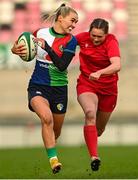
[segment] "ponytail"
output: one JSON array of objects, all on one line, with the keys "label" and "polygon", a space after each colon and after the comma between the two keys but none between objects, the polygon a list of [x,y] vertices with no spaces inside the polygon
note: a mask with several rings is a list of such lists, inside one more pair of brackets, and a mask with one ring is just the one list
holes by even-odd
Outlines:
[{"label": "ponytail", "polygon": [[61,16],[65,17],[71,12],[73,12],[77,14],[77,12],[72,8],[68,6],[67,7],[65,3],[64,3],[60,5],[53,13],[49,14],[46,13],[42,14],[42,20],[48,22],[52,23],[52,24],[58,20],[59,15],[63,15]]}]

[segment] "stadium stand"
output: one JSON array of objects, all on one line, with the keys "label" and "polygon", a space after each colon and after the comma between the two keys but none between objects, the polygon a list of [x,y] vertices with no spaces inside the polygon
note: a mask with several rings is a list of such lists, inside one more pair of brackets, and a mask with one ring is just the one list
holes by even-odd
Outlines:
[{"label": "stadium stand", "polygon": [[[40,19],[40,15],[44,12],[49,13],[61,4],[62,1],[51,0],[49,4],[49,0],[37,0],[33,1],[31,0],[25,1],[17,0],[19,1],[13,0],[14,1],[6,0],[1,0],[0,7],[0,13],[1,11],[0,20],[0,36],[1,42],[6,43],[12,40],[13,42],[18,36],[18,35],[24,31],[33,31],[40,27],[41,24]],[[78,11],[80,17],[78,25],[75,31],[73,32],[75,33],[79,31],[83,31],[87,30],[90,23],[93,18],[97,17],[101,17],[105,18],[110,21],[111,27],[111,32],[114,32],[119,38],[120,39],[126,39],[127,37],[127,21],[128,17],[126,9],[127,9],[127,2],[124,0],[103,0],[105,1],[94,0],[88,1],[90,0],[81,0],[77,1],[75,0],[71,0],[67,2]],[[97,5],[98,2],[98,7]]]}]

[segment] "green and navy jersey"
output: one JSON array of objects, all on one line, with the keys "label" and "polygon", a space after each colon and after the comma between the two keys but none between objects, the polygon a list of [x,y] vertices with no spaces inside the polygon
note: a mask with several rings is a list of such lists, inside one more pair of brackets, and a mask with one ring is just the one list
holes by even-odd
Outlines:
[{"label": "green and navy jersey", "polygon": [[[37,51],[35,69],[34,67],[34,71],[30,80],[30,83],[34,83],[43,85],[54,86],[63,86],[68,84],[67,71],[67,70],[61,72],[53,63],[50,58],[47,52],[40,47],[38,45]],[[77,42],[76,38],[73,35],[69,34],[64,35],[53,32],[52,28],[43,28],[38,30],[33,34],[38,38],[43,38],[48,44],[55,52],[59,57],[62,57],[62,54],[66,51],[75,54],[75,53]]]}]

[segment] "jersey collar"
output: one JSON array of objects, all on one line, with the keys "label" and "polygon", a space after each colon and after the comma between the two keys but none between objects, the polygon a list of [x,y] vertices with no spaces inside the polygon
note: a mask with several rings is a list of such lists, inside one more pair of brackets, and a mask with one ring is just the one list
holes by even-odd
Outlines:
[{"label": "jersey collar", "polygon": [[53,27],[49,28],[49,30],[50,34],[56,37],[63,38],[61,37],[65,37],[65,34],[60,34],[55,31]]}]

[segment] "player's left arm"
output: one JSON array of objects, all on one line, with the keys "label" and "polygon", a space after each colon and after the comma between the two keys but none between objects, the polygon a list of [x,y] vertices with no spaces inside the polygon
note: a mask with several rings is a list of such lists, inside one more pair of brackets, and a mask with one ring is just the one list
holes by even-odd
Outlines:
[{"label": "player's left arm", "polygon": [[97,80],[101,77],[99,76],[104,76],[113,74],[119,72],[121,69],[121,64],[120,57],[114,57],[110,58],[110,60],[111,64],[105,68],[102,69],[90,74],[89,79],[93,80]]},{"label": "player's left arm", "polygon": [[101,73],[101,75],[109,75],[117,72],[121,70],[121,64],[120,55],[119,44],[116,38],[113,35],[113,37],[107,44],[107,53],[109,58],[110,64],[110,65],[105,68],[100,70],[99,73]]}]

